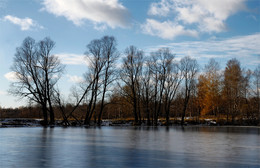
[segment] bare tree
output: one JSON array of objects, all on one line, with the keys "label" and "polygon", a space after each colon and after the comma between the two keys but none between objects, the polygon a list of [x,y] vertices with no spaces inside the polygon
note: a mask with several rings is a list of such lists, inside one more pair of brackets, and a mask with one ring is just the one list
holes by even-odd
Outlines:
[{"label": "bare tree", "polygon": [[87,58],[88,62],[88,71],[84,76],[86,81],[91,84],[90,87],[90,95],[88,95],[87,93],[86,98],[88,102],[87,105],[87,109],[84,123],[85,125],[89,125],[93,114],[95,110],[97,101],[97,99],[101,85],[101,83],[100,85],[102,71],[105,65],[105,62],[103,57],[102,56],[102,43],[99,41],[101,40],[92,40],[87,46],[86,58]]},{"label": "bare tree", "polygon": [[[109,86],[114,80],[115,67],[114,69],[115,62],[119,55],[116,46],[117,44],[115,38],[111,36],[105,36],[101,39],[92,40],[89,45],[88,43],[86,55],[89,65],[88,64],[89,71],[85,74],[85,78],[88,83],[91,83],[90,91],[90,95],[86,95],[88,99],[87,111],[84,123],[85,124],[89,125],[93,114],[95,112],[97,101],[100,100],[101,104],[98,116],[98,123],[100,126],[103,111],[105,106],[105,99],[107,91]],[[101,95],[101,97],[98,96]]]},{"label": "bare tree", "polygon": [[151,79],[152,75],[150,63],[151,60],[148,58],[147,57],[143,68],[143,74],[141,75],[140,86],[141,101],[143,106],[144,112],[146,115],[147,121],[147,125],[151,125],[151,118],[150,114],[151,112],[150,108],[152,99],[153,90],[152,83]]},{"label": "bare tree", "polygon": [[184,118],[186,114],[186,110],[188,105],[191,93],[192,88],[194,88],[195,84],[195,79],[196,75],[198,72],[198,65],[196,60],[189,57],[185,57],[180,60],[181,65],[181,70],[183,75],[184,83],[184,101],[182,113],[181,124],[182,126],[184,123]]},{"label": "bare tree", "polygon": [[166,84],[164,98],[164,105],[166,116],[166,125],[169,125],[170,123],[169,118],[170,114],[170,110],[172,102],[174,99],[178,91],[178,89],[183,79],[182,70],[181,72],[180,65],[176,63],[172,63],[166,77]]},{"label": "bare tree", "polygon": [[50,124],[54,124],[55,118],[52,106],[52,99],[54,95],[53,89],[61,76],[63,72],[64,68],[61,64],[58,58],[50,54],[56,44],[49,38],[45,38],[37,44],[33,38],[27,37],[23,42],[21,46],[16,49],[16,53],[14,58],[14,62],[11,68],[12,71],[16,74],[17,80],[11,84],[10,92],[14,95],[18,96],[22,98],[26,97],[31,100],[41,105],[44,118],[44,123],[42,124],[48,125],[48,111],[50,118]]},{"label": "bare tree", "polygon": [[45,38],[38,43],[38,53],[40,56],[40,67],[43,71],[44,77],[44,83],[47,100],[49,109],[50,119],[50,124],[54,124],[55,120],[55,118],[52,104],[52,100],[55,95],[59,94],[57,89],[55,93],[54,90],[56,88],[54,88],[61,76],[65,67],[61,65],[59,58],[52,55],[51,56],[51,52],[55,46],[55,43],[49,38]]},{"label": "bare tree", "polygon": [[88,67],[88,71],[84,75],[84,82],[80,83],[80,89],[82,92],[81,96],[80,96],[76,87],[72,88],[72,95],[76,100],[76,104],[72,110],[66,118],[71,117],[77,120],[80,125],[79,120],[73,115],[74,111],[79,107],[79,105],[83,102],[84,98],[87,104],[87,108],[84,123],[86,125],[90,125],[91,118],[96,111],[97,102],[100,100],[101,102],[100,110],[98,116],[98,124],[101,125],[101,119],[103,111],[105,104],[106,93],[108,90],[109,85],[113,82],[115,78],[114,73],[115,75],[115,67],[114,69],[115,62],[119,55],[116,46],[117,44],[115,38],[111,36],[105,36],[100,39],[92,40],[87,46],[87,50],[85,53]]},{"label": "bare tree", "polygon": [[[140,112],[140,108],[138,108],[139,98],[139,92],[140,80],[139,82],[142,73],[143,59],[143,52],[139,50],[135,47],[134,46],[130,46],[125,50],[126,58],[124,58],[123,63],[120,74],[120,77],[122,81],[125,85],[126,90],[124,89],[122,90],[127,97],[129,98],[132,103],[133,108],[133,112],[135,120],[135,124],[140,124],[141,120]],[[131,90],[127,91],[128,87]]]},{"label": "bare tree", "polygon": [[158,118],[161,113],[163,98],[165,91],[167,76],[169,76],[171,72],[170,72],[172,67],[172,63],[174,56],[170,51],[168,48],[162,48],[155,52],[152,52],[151,54],[151,58],[152,60],[150,65],[152,74],[153,85],[154,89],[153,88],[154,93],[152,97],[154,106],[153,113],[153,124],[157,126],[158,122]]},{"label": "bare tree", "polygon": [[253,76],[254,78],[255,92],[257,103],[257,107],[258,115],[259,125],[260,123],[260,65],[258,65],[256,69],[254,71]]},{"label": "bare tree", "polygon": [[102,124],[101,123],[102,116],[105,105],[104,101],[106,96],[107,91],[109,86],[116,78],[115,74],[116,70],[115,66],[115,62],[117,59],[119,55],[119,54],[116,47],[117,44],[115,38],[111,36],[104,36],[100,41],[101,44],[102,42],[102,55],[104,63],[103,73],[101,78],[102,82],[102,90],[101,105],[98,117],[98,125]]}]

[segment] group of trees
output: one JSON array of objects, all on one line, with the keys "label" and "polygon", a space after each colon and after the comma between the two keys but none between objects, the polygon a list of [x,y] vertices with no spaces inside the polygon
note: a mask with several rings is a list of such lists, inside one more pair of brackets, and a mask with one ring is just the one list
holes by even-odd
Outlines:
[{"label": "group of trees", "polygon": [[174,60],[174,56],[168,48],[162,48],[155,52],[152,52],[150,56],[145,57],[142,51],[139,50],[133,46],[131,46],[125,50],[126,57],[123,60],[123,65],[120,70],[120,78],[118,84],[120,89],[119,92],[132,106],[135,123],[141,124],[142,118],[142,113],[144,113],[147,119],[147,124],[157,125],[158,118],[161,116],[164,110],[166,118],[166,123],[168,126],[172,101],[173,101],[177,93],[182,80],[184,80],[185,100],[183,107],[182,120],[183,124],[184,119],[191,92],[191,88],[195,85],[195,78],[198,71],[198,66],[197,61],[188,57],[184,57],[179,63]]},{"label": "group of trees", "polygon": [[58,89],[57,83],[64,71],[64,67],[56,56],[50,54],[56,44],[50,38],[46,38],[37,43],[33,39],[29,37],[24,40],[21,46],[17,48],[12,69],[16,73],[17,79],[12,85],[10,92],[16,96],[27,97],[30,102],[34,102],[41,107],[42,113],[44,120],[44,124],[54,124],[55,118],[54,114],[59,112],[63,119],[63,123],[69,125],[71,118],[80,124],[90,125],[93,119],[100,126],[105,112],[106,118],[115,111],[119,111],[120,117],[134,117],[134,123],[139,125],[146,120],[147,125],[158,125],[158,118],[165,117],[165,125],[171,124],[171,117],[180,117],[183,125],[188,111],[190,116],[197,117],[201,117],[209,115],[214,115],[217,119],[226,116],[226,121],[234,123],[237,118],[243,119],[260,120],[260,64],[254,72],[242,69],[238,60],[234,59],[229,60],[224,71],[220,70],[218,63],[212,58],[199,75],[199,65],[196,60],[190,57],[184,57],[178,62],[174,54],[167,48],[162,48],[146,56],[143,51],[133,46],[126,48],[122,61],[120,58],[120,54],[117,48],[117,43],[114,37],[106,36],[100,39],[92,40],[87,46],[87,51],[85,52],[87,64],[87,72],[84,73],[84,81],[73,87],[70,97],[70,100],[74,99],[74,103],[70,102],[65,103],[64,99]]},{"label": "group of trees", "polygon": [[231,123],[234,123],[236,118],[238,117],[251,120],[256,120],[260,118],[259,103],[260,103],[259,94],[259,76],[260,64],[253,73],[251,70],[246,70],[242,69],[238,60],[236,59],[232,59],[228,61],[224,72],[220,72],[219,65],[213,58],[205,67],[205,73],[199,76],[198,81],[197,87],[198,91],[198,98],[199,104],[201,111],[201,115],[212,114],[219,117],[221,113],[226,115],[226,119],[228,122],[231,116]]}]

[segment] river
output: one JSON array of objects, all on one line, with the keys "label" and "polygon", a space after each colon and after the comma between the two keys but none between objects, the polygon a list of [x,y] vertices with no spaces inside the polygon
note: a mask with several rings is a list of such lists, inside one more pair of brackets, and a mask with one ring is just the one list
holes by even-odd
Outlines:
[{"label": "river", "polygon": [[10,128],[0,128],[0,167],[21,167],[25,168],[30,167],[109,167],[117,168],[126,167],[260,167],[260,128],[254,127],[201,127],[197,126],[193,127],[179,127],[116,127],[86,128],[82,127],[68,128],[57,127],[53,128],[34,127]]}]

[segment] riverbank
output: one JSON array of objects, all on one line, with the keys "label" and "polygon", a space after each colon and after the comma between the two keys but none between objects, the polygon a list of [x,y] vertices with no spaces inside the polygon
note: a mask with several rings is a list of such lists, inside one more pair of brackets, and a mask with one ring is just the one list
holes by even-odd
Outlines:
[{"label": "riverbank", "polygon": [[[196,121],[191,118],[187,117],[185,120],[184,126],[255,126],[260,127],[260,125],[251,123],[246,121],[240,122],[242,121],[237,121],[233,124],[229,123],[227,123],[221,120],[217,121],[212,119],[207,119],[207,118]],[[0,128],[11,127],[39,127],[43,126],[42,123],[43,119],[38,119],[18,118],[9,118],[5,119],[0,119]],[[134,120],[129,119],[127,120],[119,119],[115,119],[113,120],[103,120],[101,126],[150,126],[143,120],[141,124],[142,125],[138,125],[134,124]],[[177,120],[171,120],[169,125],[168,126],[181,126],[181,123],[179,118],[175,119]],[[62,120],[56,120],[55,124],[50,126],[68,126],[63,124]],[[165,121],[166,120],[159,119],[158,122],[158,126],[167,126]],[[71,126],[75,127],[76,126],[84,126],[86,125],[81,125],[79,124],[75,121],[70,121]],[[99,126],[93,122],[92,122],[90,126]]]}]

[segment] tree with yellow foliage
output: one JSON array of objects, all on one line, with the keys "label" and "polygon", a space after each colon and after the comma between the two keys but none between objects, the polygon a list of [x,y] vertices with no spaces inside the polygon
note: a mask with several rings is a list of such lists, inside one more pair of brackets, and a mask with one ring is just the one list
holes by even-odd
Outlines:
[{"label": "tree with yellow foliage", "polygon": [[219,63],[214,60],[215,59],[210,59],[207,65],[205,65],[205,73],[199,76],[197,87],[198,87],[198,98],[200,106],[201,111],[201,115],[214,114],[216,117],[218,114],[220,99],[220,78],[219,67]]}]

